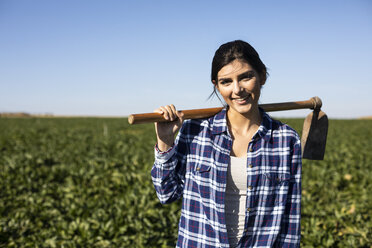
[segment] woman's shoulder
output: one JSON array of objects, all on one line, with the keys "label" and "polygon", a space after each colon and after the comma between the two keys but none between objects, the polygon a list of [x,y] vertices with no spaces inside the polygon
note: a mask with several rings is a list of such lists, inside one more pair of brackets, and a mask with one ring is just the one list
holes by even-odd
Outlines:
[{"label": "woman's shoulder", "polygon": [[269,117],[271,120],[271,128],[273,133],[281,136],[292,137],[297,140],[301,139],[297,131],[286,123],[283,122],[279,120],[273,118],[269,116]]},{"label": "woman's shoulder", "polygon": [[202,132],[200,131],[208,132],[208,131],[212,132],[217,130],[218,129],[222,129],[226,128],[226,123],[225,112],[224,110],[210,117],[204,118],[193,119],[189,119],[185,120],[183,124],[183,131],[191,134],[196,134]]},{"label": "woman's shoulder", "polygon": [[211,121],[210,118],[200,118],[198,119],[188,119],[184,121],[183,125],[183,129],[189,133],[191,133],[200,132],[201,130],[210,129],[211,125]]}]

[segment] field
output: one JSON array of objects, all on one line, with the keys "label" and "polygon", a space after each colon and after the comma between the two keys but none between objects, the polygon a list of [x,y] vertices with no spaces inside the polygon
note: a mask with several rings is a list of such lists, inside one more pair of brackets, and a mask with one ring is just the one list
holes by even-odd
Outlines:
[{"label": "field", "polygon": [[[150,176],[150,171],[153,161],[153,147],[156,140],[152,125],[128,126],[126,119],[105,118],[0,118],[0,247],[174,247],[176,240],[180,202],[162,206],[157,200]],[[330,124],[325,161],[304,161],[303,165],[302,232],[302,247],[372,247],[372,120],[331,120]],[[300,132],[303,120],[297,119],[283,120]]]}]

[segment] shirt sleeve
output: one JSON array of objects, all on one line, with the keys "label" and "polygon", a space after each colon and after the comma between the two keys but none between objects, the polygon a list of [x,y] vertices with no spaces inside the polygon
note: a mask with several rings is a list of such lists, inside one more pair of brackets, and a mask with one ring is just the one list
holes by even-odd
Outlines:
[{"label": "shirt sleeve", "polygon": [[187,146],[185,130],[186,130],[186,120],[176,138],[174,146],[169,150],[165,152],[160,152],[155,146],[155,161],[151,171],[151,175],[152,179],[157,195],[157,196],[162,204],[170,203],[180,198],[182,195],[185,178],[186,166],[186,160],[188,148]]},{"label": "shirt sleeve", "polygon": [[291,176],[290,178],[288,195],[283,218],[281,225],[280,230],[276,244],[274,247],[283,247],[294,248],[300,247],[301,229],[300,231],[301,209],[301,181],[302,159],[300,139],[297,134],[296,138],[291,159]]}]

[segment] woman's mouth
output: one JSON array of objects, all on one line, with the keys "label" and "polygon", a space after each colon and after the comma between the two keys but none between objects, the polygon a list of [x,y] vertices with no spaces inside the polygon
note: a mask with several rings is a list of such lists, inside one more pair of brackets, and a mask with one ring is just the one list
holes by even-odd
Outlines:
[{"label": "woman's mouth", "polygon": [[247,96],[236,98],[232,98],[233,101],[238,104],[241,105],[248,103],[249,98],[250,100],[251,95],[247,95]]}]

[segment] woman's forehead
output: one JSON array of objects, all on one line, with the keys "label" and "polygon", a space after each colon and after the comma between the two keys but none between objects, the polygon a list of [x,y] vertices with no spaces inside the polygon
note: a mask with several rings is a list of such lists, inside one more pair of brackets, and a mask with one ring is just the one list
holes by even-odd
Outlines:
[{"label": "woman's forehead", "polygon": [[245,73],[245,72],[254,70],[250,64],[244,61],[239,60],[235,60],[221,68],[217,75],[219,79],[220,78],[229,77],[238,74]]}]

